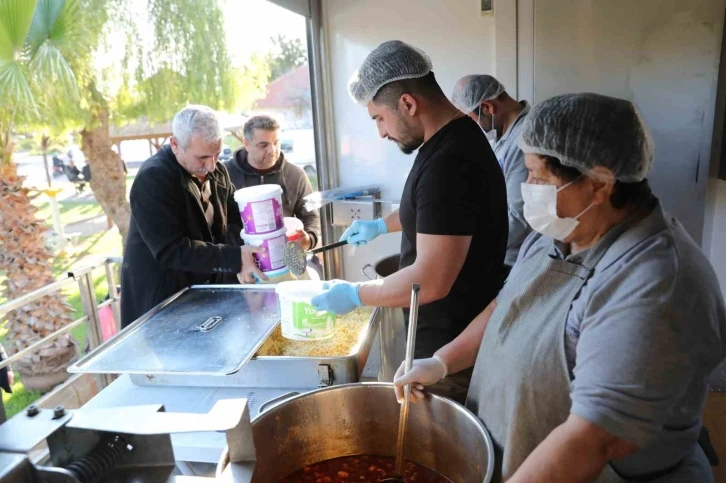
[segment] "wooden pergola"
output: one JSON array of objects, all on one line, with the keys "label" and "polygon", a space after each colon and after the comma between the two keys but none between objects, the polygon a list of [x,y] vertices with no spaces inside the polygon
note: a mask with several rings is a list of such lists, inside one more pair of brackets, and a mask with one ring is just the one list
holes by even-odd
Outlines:
[{"label": "wooden pergola", "polygon": [[172,134],[171,125],[171,121],[151,125],[147,119],[143,118],[133,123],[118,127],[112,125],[109,128],[109,136],[112,144],[116,145],[119,156],[122,156],[121,149],[121,142],[133,140],[148,140],[150,153],[152,155],[161,148],[166,141]]},{"label": "wooden pergola", "polygon": [[[162,123],[151,124],[146,118],[142,118],[133,123],[118,127],[112,125],[109,128],[109,136],[112,144],[116,145],[120,157],[121,155],[121,142],[133,140],[148,140],[150,156],[160,149],[172,134],[171,124],[172,120]],[[241,141],[242,141],[244,123],[246,122],[247,118],[241,115],[219,113],[220,119],[222,123],[223,129]]]}]

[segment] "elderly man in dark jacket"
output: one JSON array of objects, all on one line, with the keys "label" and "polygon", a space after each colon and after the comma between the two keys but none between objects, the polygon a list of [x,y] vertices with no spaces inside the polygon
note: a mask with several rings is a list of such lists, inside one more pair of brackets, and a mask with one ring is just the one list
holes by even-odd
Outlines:
[{"label": "elderly man in dark jacket", "polygon": [[194,284],[217,283],[227,281],[236,274],[240,281],[254,284],[254,276],[265,279],[251,255],[260,249],[249,246],[240,246],[239,235],[229,231],[230,227],[243,225],[233,196],[234,189],[225,166],[217,163],[222,146],[222,131],[216,113],[206,106],[188,105],[174,117],[170,145],[164,147],[145,162],[137,174],[130,193],[131,217],[122,270],[121,324],[124,328],[155,306],[181,289]]},{"label": "elderly man in dark jacket", "polygon": [[312,185],[303,169],[286,161],[285,157],[280,148],[280,124],[270,116],[260,115],[251,118],[244,124],[244,147],[235,152],[233,158],[224,163],[228,170],[233,184],[237,189],[264,184],[278,184],[283,190],[283,215],[287,217],[296,217],[302,221],[304,228],[300,233],[300,245],[306,250],[314,247],[320,239],[321,226],[319,213],[315,210],[309,211],[304,208],[304,197],[312,193]]}]

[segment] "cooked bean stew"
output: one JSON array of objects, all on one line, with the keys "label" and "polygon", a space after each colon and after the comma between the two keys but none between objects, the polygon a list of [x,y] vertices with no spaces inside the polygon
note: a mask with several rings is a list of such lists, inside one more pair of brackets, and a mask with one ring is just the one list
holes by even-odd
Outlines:
[{"label": "cooked bean stew", "polygon": [[[392,475],[396,459],[390,457],[367,455],[360,456],[348,456],[324,461],[308,466],[281,480],[280,483],[376,483],[382,479]],[[450,480],[430,469],[412,462],[405,462],[403,480],[407,483],[451,483]]]}]

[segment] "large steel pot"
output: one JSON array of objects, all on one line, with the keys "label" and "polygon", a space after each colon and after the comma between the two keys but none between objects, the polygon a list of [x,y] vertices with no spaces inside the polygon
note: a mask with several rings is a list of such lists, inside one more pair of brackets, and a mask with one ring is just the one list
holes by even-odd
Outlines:
[{"label": "large steel pot", "polygon": [[[273,483],[308,465],[337,457],[366,454],[394,456],[400,407],[395,398],[391,383],[363,383],[330,387],[296,396],[271,408],[254,419],[252,427],[257,459],[252,483]],[[456,483],[490,482],[493,471],[494,455],[492,442],[482,423],[470,412],[456,402],[430,394],[425,401],[411,405],[406,439],[405,458],[428,467],[446,476]],[[216,474],[225,481],[231,480],[235,465],[229,465],[225,451]]]},{"label": "large steel pot", "polygon": [[[379,376],[379,381],[392,382],[396,371],[405,357],[405,349],[406,329],[402,310],[398,308],[380,307],[381,315],[379,329],[381,348],[381,366]],[[361,269],[361,273],[370,280],[384,278],[399,271],[400,255],[396,254],[380,259],[374,265],[368,264]],[[370,274],[371,270],[376,274]]]},{"label": "large steel pot", "polygon": [[372,278],[365,272],[372,268],[378,278],[383,278],[393,274],[399,270],[400,260],[400,254],[395,254],[383,258],[379,260],[373,265],[369,264],[365,265],[361,270],[363,274],[368,278]]}]

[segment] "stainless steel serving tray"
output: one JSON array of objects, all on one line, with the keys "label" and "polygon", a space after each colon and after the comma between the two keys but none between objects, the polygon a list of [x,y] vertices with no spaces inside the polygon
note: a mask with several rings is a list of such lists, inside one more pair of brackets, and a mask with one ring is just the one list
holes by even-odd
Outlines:
[{"label": "stainless steel serving tray", "polygon": [[203,376],[206,380],[211,376],[226,376],[237,373],[252,357],[280,321],[278,299],[273,286],[257,285],[200,285],[187,288],[170,297],[136,321],[123,331],[69,368],[71,373],[135,374],[165,376]]},{"label": "stainless steel serving tray", "polygon": [[197,387],[245,387],[268,388],[313,388],[352,383],[360,381],[365,366],[374,347],[374,342],[379,331],[383,310],[374,309],[361,337],[362,341],[353,354],[339,357],[314,357],[268,356],[254,357],[239,371],[225,377],[213,378],[194,376],[166,375],[150,374],[146,375],[132,374],[130,379],[138,385],[188,386]]}]

